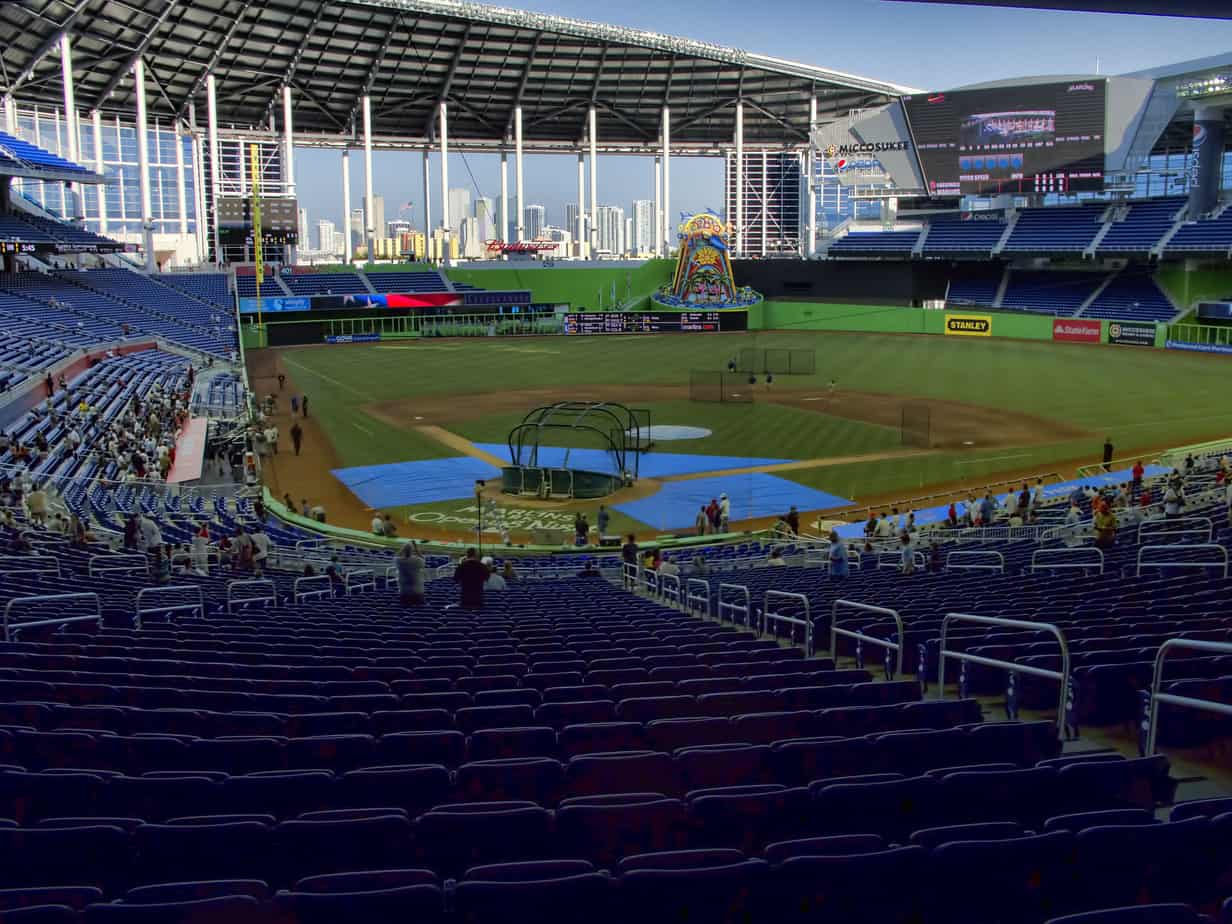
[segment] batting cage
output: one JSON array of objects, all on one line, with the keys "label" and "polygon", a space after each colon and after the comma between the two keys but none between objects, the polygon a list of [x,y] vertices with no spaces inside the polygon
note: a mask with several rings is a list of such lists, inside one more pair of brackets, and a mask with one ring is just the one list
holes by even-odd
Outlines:
[{"label": "batting cage", "polygon": [[761,348],[751,347],[740,349],[735,358],[737,371],[752,374],[804,375],[816,374],[815,350],[809,349]]},{"label": "batting cage", "polygon": [[900,424],[902,445],[921,448],[931,448],[931,409],[927,404],[909,403],[901,406],[901,420]]},{"label": "batting cage", "polygon": [[743,374],[704,370],[691,370],[690,375],[689,400],[694,401],[730,403],[752,403],[754,399],[753,390],[749,383],[747,374]]}]

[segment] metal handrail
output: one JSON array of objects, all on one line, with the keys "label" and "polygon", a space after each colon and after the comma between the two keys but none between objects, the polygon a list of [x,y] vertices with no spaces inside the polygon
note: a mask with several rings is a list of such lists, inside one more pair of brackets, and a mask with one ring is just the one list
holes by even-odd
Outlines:
[{"label": "metal handrail", "polygon": [[[877,570],[895,569],[902,566],[901,551],[895,552],[881,552],[876,554]],[[912,551],[913,564],[917,570],[924,570],[927,566],[927,560],[922,552]]]},{"label": "metal handrail", "polygon": [[[704,608],[703,612],[706,617],[712,616],[711,603],[710,584],[708,580],[697,578],[688,578],[686,585],[686,607],[692,612],[698,612],[697,603],[704,603]],[[704,593],[697,593],[693,592],[699,587],[704,589]]]},{"label": "metal handrail", "polygon": [[659,579],[661,596],[672,601],[678,605],[681,603],[681,583],[678,575],[667,574],[667,575],[660,574]]},{"label": "metal handrail", "polygon": [[[743,613],[744,617],[742,624],[751,627],[752,621],[751,595],[749,589],[746,585],[739,585],[720,582],[719,587],[717,607],[717,618],[721,623],[728,612],[732,613],[731,622],[736,623],[735,613]],[[724,598],[724,590],[736,591],[742,597],[744,602],[743,606]]]},{"label": "metal handrail", "polygon": [[[226,611],[229,615],[233,614],[235,605],[240,604],[262,603],[277,607],[277,596],[276,587],[272,580],[266,579],[248,579],[232,581],[227,584],[227,596]],[[241,597],[234,595],[237,589],[268,590],[268,592]]]},{"label": "metal handrail", "polygon": [[344,581],[345,591],[347,595],[365,590],[375,591],[377,587],[375,573],[369,569],[356,569],[344,573]]},{"label": "metal handrail", "polygon": [[[1105,557],[1102,550],[1094,546],[1038,549],[1033,552],[1028,571],[1033,573],[1038,570],[1086,570],[1095,568],[1099,574],[1104,573]],[[1056,562],[1047,562],[1042,559],[1061,559]],[[1068,561],[1071,557],[1075,561]]]},{"label": "metal handrail", "polygon": [[[196,611],[203,619],[206,614],[203,591],[199,585],[173,585],[157,587],[145,588],[137,593],[135,604],[135,625],[139,630],[142,625],[142,618],[144,614],[161,613],[188,612]],[[183,601],[186,597],[192,598],[192,602],[182,602],[164,605],[151,605],[143,606],[143,601],[151,596],[155,598],[175,593],[175,599]]]},{"label": "metal handrail", "polygon": [[[786,623],[793,626],[803,626],[805,631],[805,651],[807,656],[813,653],[813,638],[814,632],[810,612],[810,604],[806,595],[799,593],[787,592],[774,590],[767,590],[763,596],[762,634],[767,634],[769,630],[769,625],[772,621],[776,623]],[[804,613],[802,618],[781,613],[771,610],[771,598],[778,600],[798,602],[803,605]]]},{"label": "metal handrail", "polygon": [[1156,655],[1150,695],[1146,756],[1155,755],[1158,730],[1158,711],[1161,702],[1226,715],[1232,715],[1232,705],[1213,701],[1160,692],[1164,662],[1168,651],[1174,648],[1179,648],[1223,654],[1232,654],[1232,643],[1207,641],[1194,639],[1175,638],[1167,640],[1161,644]]},{"label": "metal handrail", "polygon": [[[1206,517],[1182,517],[1170,519],[1147,519],[1138,525],[1138,537],[1140,542],[1144,542],[1148,539],[1158,540],[1165,537],[1184,536],[1202,536],[1202,542],[1210,543],[1214,534],[1214,528],[1212,520]],[[1191,527],[1185,524],[1196,524]]]},{"label": "metal handrail", "polygon": [[[896,664],[894,672],[890,679],[901,675],[903,663],[903,644],[905,636],[904,622],[901,615],[894,609],[870,605],[843,599],[837,599],[832,606],[831,617],[831,659],[837,659],[837,641],[839,636],[845,636],[896,652]],[[898,643],[854,630],[839,628],[837,624],[838,613],[840,608],[884,616],[890,616],[896,622]]]},{"label": "metal handrail", "polygon": [[[22,556],[12,555],[0,556],[0,574],[34,573],[43,574],[50,574],[57,577],[61,577],[60,563],[59,559],[53,556],[35,554]],[[21,567],[9,567],[10,562]]]},{"label": "metal handrail", "polygon": [[[1144,567],[1151,568],[1196,568],[1221,567],[1224,579],[1228,577],[1229,563],[1228,551],[1223,545],[1206,543],[1191,545],[1152,545],[1139,547],[1135,576],[1140,576]],[[1216,560],[1198,561],[1182,561],[1166,560],[1144,561],[1144,557],[1153,552],[1211,552]]]},{"label": "metal handrail", "polygon": [[640,563],[622,562],[622,580],[623,586],[627,589],[634,590],[641,584],[641,567]]},{"label": "metal handrail", "polygon": [[[1069,648],[1063,633],[1056,624],[959,613],[948,613],[943,619],[940,632],[940,648],[938,660],[938,699],[945,699],[945,666],[947,658],[994,667],[1004,668],[1025,674],[1058,680],[1061,684],[1057,720],[1057,737],[1063,740],[1065,736],[1065,714],[1064,701],[1069,688],[1070,662]],[[972,622],[983,625],[1049,631],[1057,638],[1060,647],[1062,664],[1060,672],[1051,670],[947,649],[946,644],[948,628],[952,621]]]},{"label": "metal handrail", "polygon": [[660,588],[658,572],[650,568],[645,568],[641,570],[640,581],[641,587],[653,596],[658,596]]},{"label": "metal handrail", "polygon": [[89,558],[87,572],[89,577],[96,577],[106,573],[150,574],[150,566],[148,556],[139,553],[113,555],[94,555]]},{"label": "metal handrail", "polygon": [[947,554],[945,565],[947,571],[969,570],[988,571],[1004,574],[1005,570],[1005,562],[1004,557],[1001,553],[990,550],[981,551],[958,551]]},{"label": "metal handrail", "polygon": [[310,599],[332,598],[333,594],[333,579],[327,575],[317,575],[313,576],[296,578],[293,584],[293,598],[296,603],[301,603]]},{"label": "metal handrail", "polygon": [[[23,629],[50,626],[57,626],[80,622],[95,621],[101,630],[103,623],[103,618],[99,594],[88,592],[74,593],[18,597],[8,600],[3,612],[3,637],[5,642],[12,642],[12,632]],[[87,600],[93,604],[94,613],[90,615],[37,620],[11,625],[11,615],[14,608],[22,604],[26,605],[70,600]]]}]

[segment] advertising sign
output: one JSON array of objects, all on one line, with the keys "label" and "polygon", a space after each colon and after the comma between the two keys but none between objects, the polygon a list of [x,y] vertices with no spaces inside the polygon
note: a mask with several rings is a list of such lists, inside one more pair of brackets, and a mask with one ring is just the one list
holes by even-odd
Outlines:
[{"label": "advertising sign", "polygon": [[1054,341],[1098,343],[1102,341],[1102,327],[1100,321],[1068,318],[1056,318],[1053,323],[1052,336]]},{"label": "advertising sign", "polygon": [[1205,344],[1183,341],[1179,341],[1168,339],[1165,344],[1167,349],[1171,349],[1187,351],[1219,354],[1232,355],[1232,345],[1214,344]]},{"label": "advertising sign", "polygon": [[945,335],[966,336],[978,336],[987,337],[992,335],[992,317],[987,315],[961,314],[945,313]]},{"label": "advertising sign", "polygon": [[1153,347],[1155,343],[1156,328],[1154,322],[1135,322],[1115,321],[1109,323],[1108,332],[1108,343],[1147,346]]}]

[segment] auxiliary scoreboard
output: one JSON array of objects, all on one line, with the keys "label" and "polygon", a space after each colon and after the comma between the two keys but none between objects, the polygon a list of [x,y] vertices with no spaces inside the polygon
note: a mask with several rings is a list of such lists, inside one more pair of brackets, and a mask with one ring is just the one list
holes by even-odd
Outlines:
[{"label": "auxiliary scoreboard", "polygon": [[719,311],[639,312],[610,312],[566,313],[564,333],[582,335],[657,333],[713,333],[723,331],[747,331],[748,311]]}]

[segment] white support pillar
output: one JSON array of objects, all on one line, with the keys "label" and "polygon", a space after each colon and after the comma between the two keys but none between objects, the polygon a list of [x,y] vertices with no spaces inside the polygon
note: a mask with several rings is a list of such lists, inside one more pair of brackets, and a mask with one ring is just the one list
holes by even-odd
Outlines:
[{"label": "white support pillar", "polygon": [[[198,263],[205,263],[208,255],[208,238],[205,219],[206,211],[204,157],[204,142],[199,132],[193,135],[194,155],[193,162],[195,202],[195,223],[197,242]],[[100,208],[100,216],[103,214]]]},{"label": "white support pillar", "polygon": [[365,94],[362,99],[362,114],[365,182],[364,225],[365,238],[367,245],[367,262],[372,262],[374,254],[375,229],[374,224],[371,115],[370,95]]},{"label": "white support pillar", "polygon": [[[292,106],[292,93],[290,85],[283,85],[284,148],[283,155],[283,170],[286,188],[286,194],[290,197],[296,196],[296,186],[294,166],[294,144]],[[308,242],[303,242],[302,246],[306,246]]]},{"label": "white support pillar", "polygon": [[149,139],[144,77],[144,60],[138,55],[133,68],[136,102],[136,125],[139,177],[141,200],[141,216],[144,240],[146,270],[151,273],[156,267],[154,250],[149,161]]},{"label": "white support pillar", "polygon": [[509,234],[509,197],[507,152],[502,149],[500,157],[500,184],[501,196],[499,213],[500,219],[500,226],[495,235],[497,240],[506,241]]},{"label": "white support pillar", "polygon": [[[206,79],[207,101],[207,128],[210,168],[210,195],[209,200],[213,207],[213,212],[210,227],[215,262],[220,265],[223,261],[218,222],[218,197],[221,190],[216,95],[216,80],[213,74],[209,74]],[[201,221],[206,217],[202,214]]]},{"label": "white support pillar", "polygon": [[[91,114],[93,141],[93,159],[95,172],[101,175],[105,173],[103,153],[102,126],[101,112],[96,109]],[[97,186],[98,204],[99,234],[107,235],[107,214],[106,185]]]},{"label": "white support pillar", "polygon": [[[66,123],[66,132],[68,140],[68,159],[74,163],[78,163],[80,159],[78,130],[70,37],[65,31],[60,37],[60,48],[63,94]],[[83,214],[80,199],[80,185],[73,183],[68,185],[69,199],[67,212],[70,217],[76,217]]]},{"label": "white support pillar", "polygon": [[578,258],[586,258],[588,254],[587,222],[586,203],[586,177],[585,154],[583,150],[579,148],[577,159],[577,213],[574,226],[569,232],[575,236],[575,253]]},{"label": "white support pillar", "polygon": [[590,168],[590,206],[588,236],[589,250],[592,255],[598,253],[598,224],[597,167],[597,116],[596,109],[592,104],[588,111],[588,123]]},{"label": "white support pillar", "polygon": [[[128,219],[126,200],[126,188],[123,171],[119,169],[117,173],[118,181],[118,199],[120,206],[119,220],[126,226]],[[122,134],[120,117],[117,113],[114,121],[115,141],[115,150],[118,152],[122,150]]]},{"label": "white support pillar", "polygon": [[423,177],[424,237],[424,252],[418,255],[421,260],[429,259],[432,242],[431,193],[430,150],[425,146],[422,159]]},{"label": "white support pillar", "polygon": [[818,99],[813,95],[810,99],[809,118],[809,147],[806,159],[807,179],[807,239],[803,250],[805,259],[813,259],[816,254],[817,220],[817,193],[815,180],[816,164],[816,152],[812,137],[818,128]]},{"label": "white support pillar", "polygon": [[441,158],[441,203],[443,238],[441,260],[444,265],[449,265],[451,257],[451,222],[453,218],[450,213],[448,167],[448,143],[447,124],[448,118],[447,103],[443,99],[439,104],[439,138]]},{"label": "white support pillar", "polygon": [[662,231],[663,223],[663,214],[661,198],[662,188],[662,170],[661,155],[654,155],[654,189],[653,193],[654,205],[654,212],[652,222],[652,252],[659,257],[664,256],[662,247],[663,241]]},{"label": "white support pillar", "polygon": [[742,255],[743,249],[744,206],[743,183],[744,137],[744,109],[742,100],[737,100],[735,113],[734,190],[735,188],[733,242],[733,251],[736,256]]},{"label": "white support pillar", "polygon": [[172,128],[175,146],[176,180],[176,188],[179,223],[179,233],[185,236],[188,232],[187,197],[185,170],[185,162],[183,152],[183,136],[181,132],[182,125],[178,121],[172,123]]},{"label": "white support pillar", "polygon": [[[768,236],[768,229],[770,222],[768,203],[762,197],[763,207],[763,213],[760,217],[761,237],[761,255],[764,259],[769,251]],[[769,185],[768,162],[768,152],[763,149],[761,153],[761,169],[762,195],[764,198],[766,189]]]},{"label": "white support pillar", "polygon": [[348,265],[353,261],[353,249],[351,216],[350,148],[344,148],[342,152],[342,172],[343,200],[344,260]]},{"label": "white support pillar", "polygon": [[18,129],[17,106],[15,99],[11,94],[4,95],[4,117],[5,131],[10,135],[16,137]]},{"label": "white support pillar", "polygon": [[674,228],[672,217],[670,193],[670,106],[664,105],[662,112],[662,127],[663,195],[663,213],[664,221],[662,231],[662,239],[664,243],[664,256],[669,258],[671,249],[671,238]]},{"label": "white support pillar", "polygon": [[515,240],[520,243],[524,238],[524,218],[525,204],[524,195],[522,107],[518,104],[514,111],[515,172],[515,194],[516,204],[515,225],[516,229]]}]

